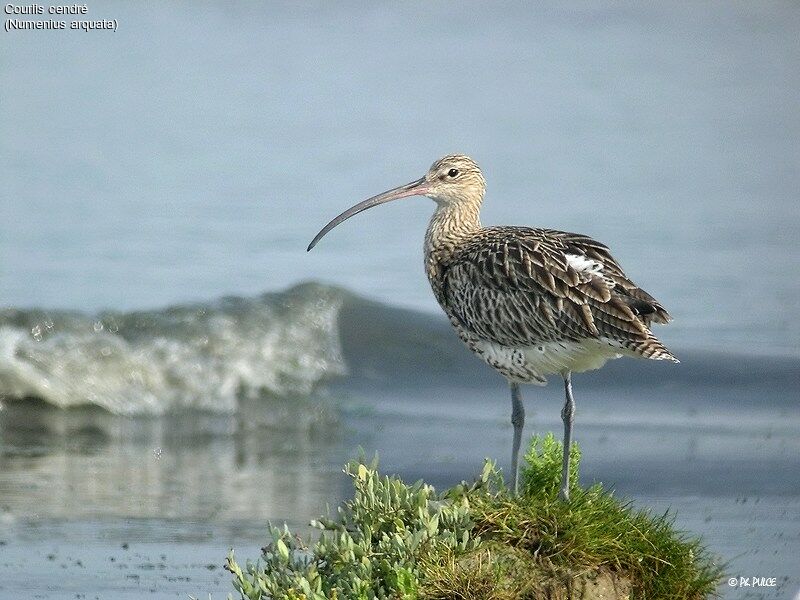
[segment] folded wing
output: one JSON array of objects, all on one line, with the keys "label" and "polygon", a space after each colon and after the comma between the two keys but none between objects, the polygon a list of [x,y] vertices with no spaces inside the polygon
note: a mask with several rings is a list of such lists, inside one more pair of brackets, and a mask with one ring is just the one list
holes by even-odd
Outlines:
[{"label": "folded wing", "polygon": [[482,229],[474,238],[460,248],[443,266],[444,298],[451,312],[464,328],[486,340],[508,346],[532,345],[547,341],[599,339],[649,358],[675,359],[648,329],[651,323],[667,323],[671,318],[661,304],[629,279],[606,246],[586,236],[552,230],[517,227],[492,227]]}]

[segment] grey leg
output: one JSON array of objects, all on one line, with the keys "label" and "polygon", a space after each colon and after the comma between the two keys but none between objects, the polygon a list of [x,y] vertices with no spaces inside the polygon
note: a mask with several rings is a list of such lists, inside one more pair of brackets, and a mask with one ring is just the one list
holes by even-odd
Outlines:
[{"label": "grey leg", "polygon": [[520,388],[518,383],[511,383],[512,411],[511,421],[514,428],[514,433],[512,449],[512,477],[511,488],[516,496],[518,493],[518,476],[519,472],[518,463],[522,432],[524,425],[525,415],[521,395]]},{"label": "grey leg", "polygon": [[559,498],[565,501],[569,501],[569,475],[570,449],[572,441],[572,427],[574,419],[575,407],[575,403],[572,392],[571,379],[571,373],[567,372],[564,376],[565,393],[566,397],[564,406],[561,413],[564,429],[563,448],[562,477],[561,486],[559,492]]}]

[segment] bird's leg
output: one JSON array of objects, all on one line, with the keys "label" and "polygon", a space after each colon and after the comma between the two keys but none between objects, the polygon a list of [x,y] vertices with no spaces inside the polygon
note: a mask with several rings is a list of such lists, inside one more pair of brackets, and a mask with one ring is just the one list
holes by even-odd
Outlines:
[{"label": "bird's leg", "polygon": [[559,498],[565,501],[569,501],[569,473],[570,451],[572,440],[572,427],[574,419],[575,407],[575,403],[572,392],[571,379],[571,373],[567,372],[564,376],[564,382],[566,399],[561,414],[564,425],[562,473],[561,486],[559,492]]},{"label": "bird's leg", "polygon": [[514,428],[514,433],[512,449],[512,482],[511,486],[515,495],[518,495],[518,477],[519,473],[518,462],[521,439],[524,424],[525,416],[519,384],[514,382],[510,383],[512,402],[512,412],[511,421]]}]

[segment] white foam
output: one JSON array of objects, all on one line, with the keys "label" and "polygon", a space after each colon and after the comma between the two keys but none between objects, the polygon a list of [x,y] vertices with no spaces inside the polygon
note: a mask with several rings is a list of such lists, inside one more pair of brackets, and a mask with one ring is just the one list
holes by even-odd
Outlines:
[{"label": "white foam", "polygon": [[337,316],[343,300],[340,293],[322,286],[310,286],[299,291],[253,299],[227,299],[211,305],[173,308],[162,311],[93,317],[67,314],[33,312],[0,322],[0,397],[37,397],[62,408],[91,404],[118,414],[161,414],[174,409],[191,408],[221,412],[234,412],[240,398],[256,398],[263,394],[285,396],[310,393],[321,380],[345,373],[338,333]]}]

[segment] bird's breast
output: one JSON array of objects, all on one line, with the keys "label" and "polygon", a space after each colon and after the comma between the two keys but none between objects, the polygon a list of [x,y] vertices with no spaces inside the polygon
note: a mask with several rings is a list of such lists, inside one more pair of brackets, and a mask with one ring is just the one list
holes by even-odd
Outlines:
[{"label": "bird's breast", "polygon": [[445,312],[450,316],[445,299],[444,288],[444,269],[443,265],[444,259],[441,252],[434,251],[426,247],[424,255],[424,265],[426,275],[434,295],[437,301]]}]

